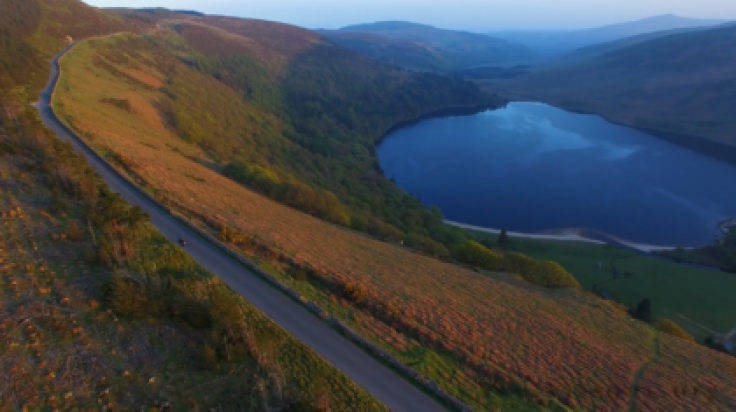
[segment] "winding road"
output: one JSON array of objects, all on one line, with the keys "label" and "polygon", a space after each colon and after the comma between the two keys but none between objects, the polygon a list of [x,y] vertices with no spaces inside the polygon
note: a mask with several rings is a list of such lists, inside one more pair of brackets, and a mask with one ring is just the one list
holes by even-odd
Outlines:
[{"label": "winding road", "polygon": [[49,105],[52,93],[59,75],[59,58],[75,45],[71,44],[51,61],[51,72],[48,85],[41,94],[40,101],[36,104],[44,124],[61,139],[71,142],[77,152],[82,154],[104,179],[111,189],[123,196],[128,202],[139,206],[150,215],[151,223],[173,243],[179,238],[187,239],[186,251],[202,266],[222,279],[234,290],[286,330],[337,368],[390,409],[397,412],[420,412],[449,411],[442,404],[344,337],[306,309],[295,302],[206,239],[182,224],[120,176],[114,169],[82,142],[79,138],[59,121]]}]

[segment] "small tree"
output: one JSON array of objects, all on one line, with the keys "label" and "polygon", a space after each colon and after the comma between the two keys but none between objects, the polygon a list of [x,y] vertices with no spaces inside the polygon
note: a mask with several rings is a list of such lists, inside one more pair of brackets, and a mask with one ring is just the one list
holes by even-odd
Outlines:
[{"label": "small tree", "polygon": [[632,310],[631,316],[642,321],[647,322],[651,322],[651,302],[648,298],[644,298],[638,303],[637,307]]},{"label": "small tree", "polygon": [[503,270],[504,262],[503,256],[486,248],[481,244],[471,240],[468,240],[455,248],[453,254],[456,259],[462,263],[478,267],[489,270]]},{"label": "small tree", "polygon": [[507,233],[506,229],[502,229],[502,230],[498,238],[498,246],[503,249],[509,248],[510,244],[510,239]]}]

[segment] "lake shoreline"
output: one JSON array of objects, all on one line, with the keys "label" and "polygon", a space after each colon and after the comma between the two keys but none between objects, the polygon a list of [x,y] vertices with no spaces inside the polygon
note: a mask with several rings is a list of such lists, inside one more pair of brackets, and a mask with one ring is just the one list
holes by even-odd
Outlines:
[{"label": "lake shoreline", "polygon": [[391,126],[375,143],[376,148],[382,143],[384,139],[398,130],[410,127],[426,120],[445,118],[451,117],[470,116],[485,112],[491,110],[498,110],[506,107],[512,101],[506,100],[502,103],[498,104],[490,104],[471,106],[462,106],[448,107],[424,114],[418,117],[408,120],[398,122]]},{"label": "lake shoreline", "polygon": [[[536,233],[527,233],[507,231],[507,234],[511,237],[536,240],[576,242],[603,245],[611,244],[623,246],[650,254],[659,251],[671,251],[679,248],[675,246],[667,246],[649,245],[615,239],[611,237],[610,241],[606,241],[588,238],[579,234],[577,230],[570,229],[568,230],[561,230],[559,234]],[[477,226],[449,220],[444,220],[444,223],[455,227],[487,233],[496,234],[500,234],[502,230]],[[686,250],[691,248],[681,248]]]},{"label": "lake shoreline", "polygon": [[[478,176],[497,173],[500,166],[505,167],[501,174],[521,173],[525,187],[546,187],[560,181],[566,182],[555,195],[565,197],[569,209],[581,214],[582,219],[554,218],[550,223],[536,218],[533,228],[554,228],[558,222],[565,228],[558,230],[537,230],[529,233],[511,232],[510,236],[547,241],[574,241],[592,244],[609,244],[649,254],[702,247],[709,244],[708,228],[696,223],[706,223],[709,228],[714,217],[702,199],[714,199],[733,210],[734,197],[724,195],[728,190],[703,194],[700,186],[691,184],[684,189],[666,178],[672,174],[652,174],[650,170],[668,170],[662,156],[671,156],[703,172],[713,184],[724,189],[730,184],[726,176],[732,176],[734,171],[730,162],[721,162],[706,154],[659,138],[648,131],[633,127],[621,138],[617,134],[624,133],[616,127],[629,128],[625,124],[613,122],[601,115],[557,108],[536,108],[535,104],[549,106],[542,102],[511,102],[498,107],[457,108],[426,115],[412,121],[394,125],[391,137],[379,146],[379,159],[384,177],[397,177],[403,190],[419,193],[427,205],[454,207],[453,212],[461,221],[446,221],[451,225],[497,234],[500,230],[461,222],[473,222],[481,206],[492,207],[487,195],[477,195],[474,201],[489,203],[467,205],[459,190],[474,193],[478,187],[494,187],[498,196],[507,196],[507,205],[495,205],[505,217],[499,227],[522,229],[528,227],[512,206],[514,199],[525,201],[517,207],[529,215],[537,212],[533,204],[547,201],[539,195],[531,195],[518,187],[507,190],[511,176],[488,180]],[[635,158],[630,168],[622,169],[636,176],[618,174],[617,181],[604,173],[588,180],[609,182],[605,185],[583,181],[584,193],[570,189],[570,196],[565,196],[567,188],[574,187],[580,179],[575,173],[585,170],[608,172],[613,169],[600,167],[600,162],[594,164],[576,154],[574,167],[564,164],[552,169],[552,160],[545,163],[545,173],[524,173],[529,166],[522,162],[508,162],[515,150],[523,146],[522,156],[537,156],[548,151],[570,151],[583,147],[595,147],[602,160],[619,161],[640,150],[646,157]],[[644,205],[644,214],[629,218],[615,210],[609,210],[610,203],[594,203],[612,196],[624,203],[630,197],[643,198],[638,191],[657,197]],[[469,148],[455,149],[456,144],[444,135],[462,134],[476,136],[478,132],[499,134],[508,133],[517,140],[508,153],[493,145],[502,143],[487,139],[467,139]],[[631,188],[618,183],[628,178],[634,181],[648,172],[660,180],[654,188],[646,181]],[[681,223],[660,215],[666,211],[679,219],[693,210],[704,213],[705,218]],[[587,209],[580,206],[586,202],[570,202],[570,197],[578,196],[595,198]],[[508,125],[503,128],[495,128],[501,121],[496,118],[521,122],[518,130]],[[522,145],[537,143],[536,136],[546,143],[538,153]],[[591,144],[584,136],[591,131],[587,127],[603,135]],[[421,126],[422,119],[438,120],[440,125]],[[560,117],[560,124],[551,125],[544,117]],[[393,140],[393,134],[408,136],[405,143]],[[689,176],[682,168],[675,175],[682,179]],[[608,145],[606,132],[618,138]],[[476,116],[484,120],[467,122],[463,119]],[[488,167],[489,158],[498,160],[498,165]],[[568,212],[555,209],[550,217],[560,215]],[[543,139],[562,141],[557,146]],[[597,224],[604,214],[610,218]],[[639,243],[628,239],[645,239]],[[499,113],[489,117],[483,113]],[[695,194],[688,204],[690,192]],[[441,187],[451,181],[453,186]],[[404,165],[411,159],[411,167]],[[555,181],[559,169],[561,177]],[[470,159],[471,164],[459,159]],[[443,200],[445,195],[454,200]],[[516,118],[531,112],[527,117]],[[503,158],[496,159],[501,152]],[[579,127],[574,121],[582,122]]]}]

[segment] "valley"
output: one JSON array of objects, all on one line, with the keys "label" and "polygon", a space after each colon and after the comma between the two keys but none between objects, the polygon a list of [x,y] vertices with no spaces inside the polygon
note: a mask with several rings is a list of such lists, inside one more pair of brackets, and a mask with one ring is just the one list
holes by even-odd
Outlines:
[{"label": "valley", "polygon": [[[0,327],[0,410],[8,410],[199,410],[204,409],[235,410],[240,408],[318,411],[336,404],[349,411],[388,410],[365,391],[198,264],[186,252],[169,241],[151,225],[147,215],[115,194],[82,156],[45,129],[35,109],[28,102],[36,99],[48,77],[48,56],[30,44],[27,35],[58,51],[64,47],[61,39],[43,36],[43,16],[58,14],[58,3],[0,2],[0,41],[4,52],[0,57],[0,198],[3,225],[0,231],[0,259],[2,263]],[[78,2],[65,2],[62,6],[99,17],[97,27],[79,27],[98,35],[116,33],[120,27],[105,25],[105,15]],[[11,15],[12,26],[4,19]]]},{"label": "valley", "polygon": [[[382,410],[585,411],[731,410],[736,404],[736,358],[722,351],[731,346],[736,309],[730,297],[736,277],[657,259],[609,245],[534,239],[463,229],[444,222],[456,216],[448,206],[405,187],[401,176],[385,163],[380,149],[406,130],[421,129],[422,144],[399,156],[404,160],[433,147],[432,132],[463,128],[438,125],[526,107],[515,99],[545,100],[563,91],[566,75],[596,87],[608,68],[620,64],[628,74],[672,71],[671,78],[701,90],[702,57],[719,70],[728,66],[726,48],[728,28],[682,30],[688,41],[666,35],[599,46],[545,65],[531,48],[489,36],[400,21],[348,26],[340,30],[309,30],[285,23],[168,9],[96,9],[76,0],[6,0],[0,8],[0,82],[0,183],[3,221],[0,332],[0,370],[12,379],[0,382],[0,408],[162,410],[378,411]],[[515,138],[532,160],[547,159],[562,146],[572,151],[591,135],[571,129],[567,140],[549,132],[547,146]],[[701,124],[678,115],[664,95],[655,113],[681,123],[660,133],[702,133]],[[468,153],[500,167],[518,157],[498,142]],[[31,107],[46,81],[47,61],[72,39],[76,41],[53,67],[60,73],[54,88],[43,92],[36,111]],[[687,169],[706,170],[705,162],[678,170],[647,160],[674,181],[688,179]],[[710,254],[725,262],[732,240],[725,231]],[[602,153],[621,160],[622,143],[611,138]],[[665,43],[659,55],[672,59],[666,68],[644,57]],[[718,101],[729,89],[721,82],[706,95]],[[704,40],[715,40],[707,51],[684,47]],[[594,97],[603,112],[618,97]],[[446,155],[464,161],[449,145],[430,156]],[[505,184],[513,184],[520,173],[508,164]],[[467,161],[465,175],[490,176]],[[545,199],[519,203],[535,214]],[[508,121],[505,128],[529,130],[529,122]],[[723,145],[720,122],[708,139]],[[697,256],[701,251],[676,249],[671,254]],[[529,188],[544,195],[544,184],[528,183]],[[635,87],[639,74],[616,88]],[[438,188],[447,171],[429,179]],[[586,105],[582,86],[574,100]],[[708,179],[729,178],[717,169]]]},{"label": "valley", "polygon": [[[631,323],[627,314],[616,306],[570,289],[546,289],[493,269],[495,262],[480,263],[492,269],[477,272],[389,243],[359,234],[288,208],[238,184],[219,173],[221,166],[196,139],[185,140],[174,134],[151,102],[163,98],[145,83],[177,85],[177,76],[192,76],[186,85],[208,85],[196,92],[199,100],[214,98],[213,91],[234,103],[243,98],[174,61],[152,65],[154,56],[165,59],[168,39],[117,36],[80,43],[62,62],[62,76],[54,106],[61,119],[77,130],[89,145],[161,201],[252,258],[284,282],[476,409],[554,409],[576,406],[591,408],[604,402],[613,408],[631,402],[632,379],[637,393],[657,392],[674,404],[682,400],[665,383],[690,386],[697,373],[706,373],[702,366],[672,362],[684,350],[720,355],[662,334],[642,323]],[[536,272],[518,271],[529,279],[558,271],[553,264],[538,265],[520,258],[518,267],[534,267]],[[579,390],[580,369],[598,377],[587,390]],[[549,358],[546,351],[562,354],[568,344],[577,347],[574,357]],[[128,105],[99,105],[101,99],[126,100]],[[649,358],[655,341],[660,343],[661,359]],[[605,363],[597,361],[603,346],[609,354]],[[571,365],[581,365],[569,370],[567,379],[559,379],[560,373]],[[178,98],[173,110],[186,107],[187,100]],[[119,73],[140,73],[120,82]],[[230,26],[231,30],[243,33],[254,28]],[[204,107],[222,107],[215,102]]]}]

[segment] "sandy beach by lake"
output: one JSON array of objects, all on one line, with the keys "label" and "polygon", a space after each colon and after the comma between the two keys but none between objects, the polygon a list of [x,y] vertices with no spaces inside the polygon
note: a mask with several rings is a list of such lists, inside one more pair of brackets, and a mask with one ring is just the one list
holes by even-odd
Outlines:
[{"label": "sandy beach by lake", "polygon": [[[507,234],[511,237],[530,239],[554,241],[582,242],[602,245],[609,244],[618,244],[647,253],[658,251],[674,250],[678,248],[674,246],[664,246],[648,245],[624,241],[611,238],[612,242],[590,239],[582,236],[573,230],[569,230],[569,232],[562,231],[561,233],[553,234],[540,234],[524,233],[507,231]],[[445,220],[444,222],[449,225],[466,229],[493,234],[500,234],[502,230],[476,226],[453,221]]]}]

